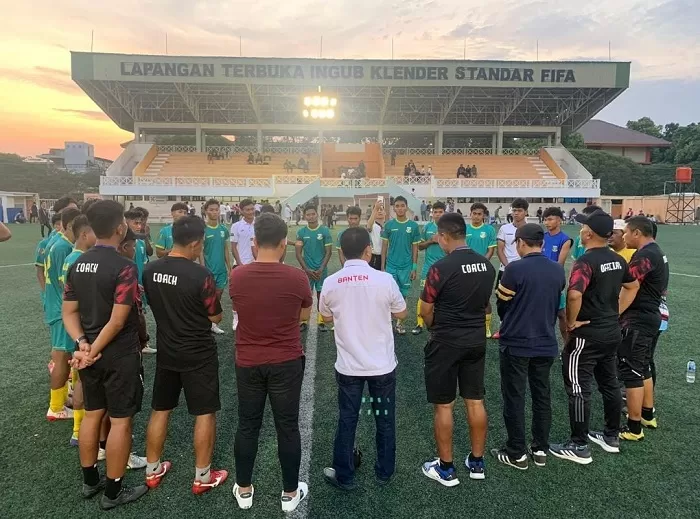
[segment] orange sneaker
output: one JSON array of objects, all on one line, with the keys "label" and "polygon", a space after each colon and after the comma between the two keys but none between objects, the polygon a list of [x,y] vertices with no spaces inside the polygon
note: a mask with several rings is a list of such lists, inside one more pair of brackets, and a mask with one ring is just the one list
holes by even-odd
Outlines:
[{"label": "orange sneaker", "polygon": [[213,470],[212,468],[210,475],[210,481],[207,483],[195,480],[193,483],[192,490],[193,494],[197,495],[202,494],[212,489],[217,487],[225,482],[228,476],[228,471],[224,470]]},{"label": "orange sneaker", "polygon": [[146,475],[146,480],[145,482],[149,489],[154,489],[158,487],[164,477],[170,470],[172,465],[170,461],[165,461],[161,463],[161,472],[157,473]]}]

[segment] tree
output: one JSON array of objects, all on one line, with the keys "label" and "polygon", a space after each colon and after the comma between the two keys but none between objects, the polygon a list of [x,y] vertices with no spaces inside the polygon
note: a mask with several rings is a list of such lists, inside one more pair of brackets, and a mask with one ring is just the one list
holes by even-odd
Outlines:
[{"label": "tree", "polygon": [[628,121],[626,125],[628,129],[637,131],[658,138],[662,138],[662,125],[656,125],[652,119],[645,116],[636,121]]},{"label": "tree", "polygon": [[575,132],[567,135],[562,139],[562,143],[566,148],[571,149],[585,149],[585,142],[583,136],[579,132]]}]

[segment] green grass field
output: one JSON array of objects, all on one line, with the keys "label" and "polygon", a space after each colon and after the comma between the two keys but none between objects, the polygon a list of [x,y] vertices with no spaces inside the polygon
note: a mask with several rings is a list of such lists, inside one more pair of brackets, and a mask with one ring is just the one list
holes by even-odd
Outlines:
[{"label": "green grass field", "polygon": [[[381,489],[374,484],[373,425],[366,414],[361,418],[358,439],[366,456],[357,476],[358,490],[346,494],[325,485],[320,471],[330,462],[337,412],[333,365],[336,355],[332,333],[307,333],[307,383],[315,388],[301,404],[312,411],[312,420],[304,420],[301,427],[309,433],[303,448],[311,463],[301,465],[310,487],[310,499],[293,515],[312,518],[425,517],[445,516],[602,518],[641,517],[700,517],[700,451],[693,445],[700,428],[700,384],[685,383],[685,365],[690,357],[700,361],[697,295],[700,291],[700,228],[660,227],[659,243],[668,255],[671,268],[669,295],[671,327],[661,338],[658,353],[657,412],[661,428],[647,432],[645,442],[624,446],[621,455],[610,455],[593,445],[593,464],[584,467],[550,457],[547,466],[521,472],[498,464],[488,455],[486,481],[470,481],[462,463],[470,448],[462,407],[456,405],[455,458],[462,484],[448,489],[420,475],[419,465],[435,453],[432,431],[432,411],[425,398],[421,355],[427,335],[396,337],[396,349],[399,360],[397,396],[397,476],[391,485]],[[2,445],[0,449],[0,517],[62,518],[95,516],[100,511],[96,500],[84,502],[78,497],[81,481],[77,451],[68,445],[73,422],[49,423],[44,418],[48,403],[48,376],[49,340],[40,305],[39,292],[32,263],[39,232],[36,226],[12,226],[13,240],[0,245],[0,385]],[[191,442],[193,422],[183,405],[173,413],[164,459],[172,460],[175,468],[162,485],[138,502],[110,513],[114,517],[244,517],[257,518],[282,517],[279,501],[281,483],[273,425],[268,411],[261,438],[254,480],[256,490],[254,507],[247,511],[238,510],[231,492],[233,476],[223,487],[201,497],[190,494],[194,462]],[[218,435],[213,465],[234,471],[233,442],[236,424],[236,390],[229,300],[225,296],[225,336],[218,336],[222,409],[218,416]],[[488,448],[499,447],[505,439],[499,387],[497,342],[490,341],[486,372],[486,406],[490,416]],[[554,419],[551,441],[567,438],[569,419],[559,363],[552,370]],[[134,450],[143,455],[145,428],[149,413],[155,357],[145,357],[146,389],[142,412],[136,416]],[[592,427],[602,425],[602,405],[598,395],[594,397]],[[126,484],[141,484],[144,476],[142,471],[127,473]],[[409,302],[413,324],[418,282]],[[335,251],[330,270],[339,268]],[[155,337],[155,325],[150,321],[150,334]],[[292,251],[286,261],[294,263]]]}]

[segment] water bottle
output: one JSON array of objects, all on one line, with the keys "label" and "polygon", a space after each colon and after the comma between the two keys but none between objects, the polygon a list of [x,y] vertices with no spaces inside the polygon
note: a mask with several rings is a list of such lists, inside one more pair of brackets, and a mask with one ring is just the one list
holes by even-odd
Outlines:
[{"label": "water bottle", "polygon": [[696,371],[696,366],[695,361],[691,359],[687,362],[686,381],[689,383],[695,383]]}]

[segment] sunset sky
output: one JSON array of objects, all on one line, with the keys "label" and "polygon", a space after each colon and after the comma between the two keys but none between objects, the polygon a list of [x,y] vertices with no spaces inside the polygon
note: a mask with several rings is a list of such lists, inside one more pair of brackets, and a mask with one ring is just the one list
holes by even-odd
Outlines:
[{"label": "sunset sky", "polygon": [[30,2],[2,2],[4,21],[0,41],[0,151],[29,155],[47,152],[49,147],[62,147],[65,140],[83,140],[96,145],[96,155],[114,159],[120,152],[119,144],[133,136],[114,125],[70,79],[70,50],[89,51],[92,29],[95,52],[164,54],[167,32],[169,55],[237,56],[242,35],[244,56],[283,57],[318,57],[320,38],[323,34],[323,57],[390,59],[393,36],[395,58],[462,59],[465,39],[468,59],[535,60],[538,39],[540,60],[608,60],[608,41],[612,41],[612,60],[632,61],[632,87],[597,117],[619,124],[647,115],[660,124],[673,121],[684,124],[700,120],[700,15],[696,0],[596,0],[582,1],[452,0],[259,0],[255,2],[235,0],[106,0],[34,0]]}]

